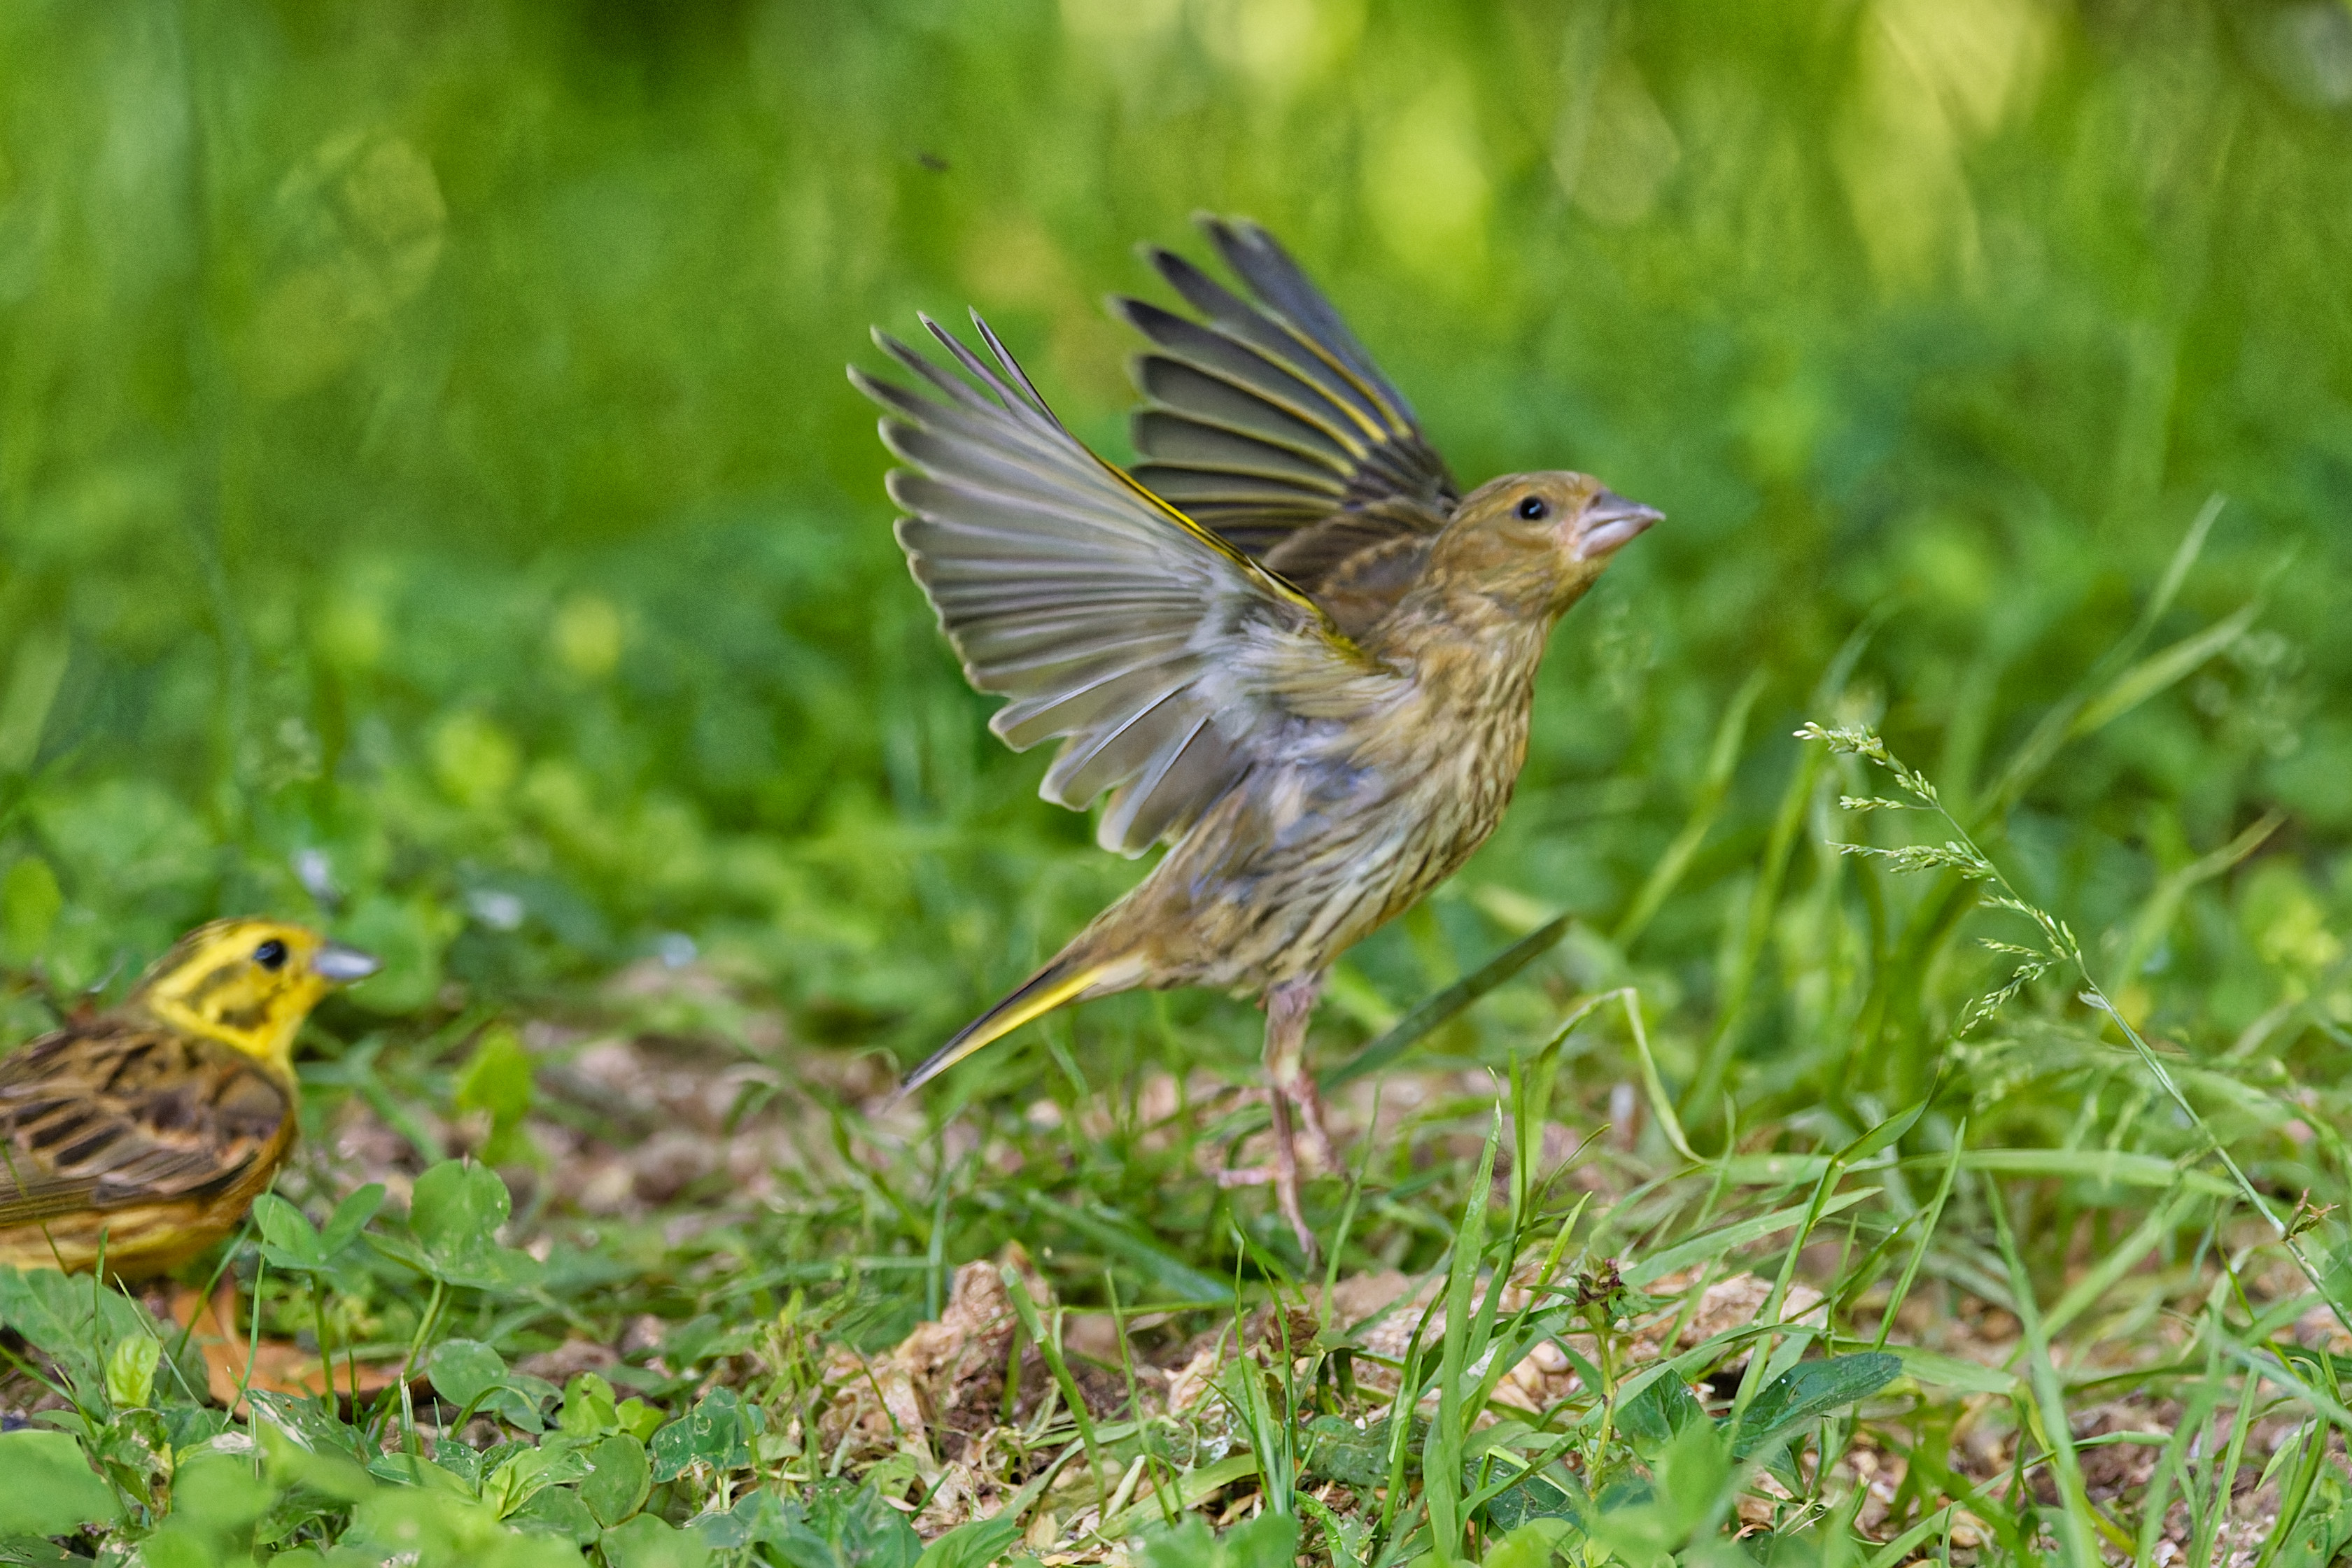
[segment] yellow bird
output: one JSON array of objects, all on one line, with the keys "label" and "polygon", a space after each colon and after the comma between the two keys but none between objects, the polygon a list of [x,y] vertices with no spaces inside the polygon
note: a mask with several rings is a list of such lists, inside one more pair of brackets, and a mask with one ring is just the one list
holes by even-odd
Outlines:
[{"label": "yellow bird", "polygon": [[215,920],[189,933],[146,973],[123,1005],[42,1037],[0,1061],[0,1263],[83,1271],[104,1260],[108,1273],[134,1277],[167,1271],[229,1233],[268,1185],[296,1140],[299,1092],[290,1053],[302,1021],[331,988],[363,978],[381,967],[374,957],[295,925],[258,917]]}]

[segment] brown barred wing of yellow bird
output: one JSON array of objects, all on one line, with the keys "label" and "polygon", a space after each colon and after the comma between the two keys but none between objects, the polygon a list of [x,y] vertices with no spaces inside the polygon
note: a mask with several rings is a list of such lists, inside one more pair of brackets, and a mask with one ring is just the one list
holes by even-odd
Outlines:
[{"label": "brown barred wing of yellow bird", "polygon": [[1526,752],[1533,683],[1552,624],[1591,587],[1615,551],[1661,518],[1581,473],[1513,474],[1462,495],[1403,398],[1285,250],[1256,225],[1204,218],[1203,229],[1247,298],[1168,251],[1151,259],[1192,314],[1128,298],[1112,307],[1153,345],[1135,364],[1145,402],[1132,428],[1146,462],[1128,472],[1096,455],[1063,427],[984,320],[972,317],[987,359],[924,317],[962,376],[878,331],[877,344],[922,383],[915,392],[851,371],[853,383],[885,408],[882,440],[908,465],[888,475],[899,542],[974,687],[1009,698],[990,727],[1015,749],[1061,740],[1040,792],[1074,810],[1103,800],[1097,841],[1129,856],[1167,844],[1157,866],[1018,988],[953,1038],[907,1080],[910,1090],[989,1042],[1062,1004],[1139,987],[1207,986],[1258,996],[1265,1008],[1274,1164],[1226,1179],[1269,1182],[1303,1249],[1315,1251],[1300,1204],[1293,1109],[1327,1165],[1332,1153],[1303,1054],[1307,1020],[1329,965],[1453,873],[1489,834],[1507,806]]},{"label": "brown barred wing of yellow bird", "polygon": [[122,1006],[39,1038],[0,1061],[0,1262],[79,1271],[103,1263],[108,1274],[136,1277],[169,1270],[231,1232],[272,1178],[296,1139],[298,1091],[290,1052],[303,1020],[329,990],[375,972],[377,960],[299,925],[255,917],[215,921],[189,933],[145,974]]}]

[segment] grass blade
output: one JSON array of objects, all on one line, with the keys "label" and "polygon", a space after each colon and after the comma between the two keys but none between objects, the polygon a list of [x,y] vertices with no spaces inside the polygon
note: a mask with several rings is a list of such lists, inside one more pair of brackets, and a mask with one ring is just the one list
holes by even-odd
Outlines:
[{"label": "grass blade", "polygon": [[1611,936],[1620,952],[1630,949],[1686,872],[1690,862],[1722,813],[1738,760],[1748,718],[1767,681],[1764,670],[1753,671],[1733,698],[1717,729],[1706,771],[1687,821],[1662,855]]},{"label": "grass blade", "polygon": [[1109,1489],[1105,1479],[1102,1456],[1091,1414],[1064,1357],[1057,1333],[1048,1333],[1019,1272],[1008,1264],[999,1266],[1000,1276],[1021,1326],[1038,1348],[1056,1383],[1080,1436],[1097,1486],[1097,1498],[1108,1498]]},{"label": "grass blade", "polygon": [[1026,1205],[1105,1249],[1127,1260],[1177,1300],[1206,1305],[1227,1305],[1235,1298],[1232,1284],[1192,1267],[1155,1240],[1138,1233],[1118,1218],[1093,1213],[1038,1193],[1029,1193],[1022,1198]]},{"label": "grass blade", "polygon": [[[2057,1490],[2063,1506],[2062,1543],[2071,1563],[2082,1568],[2095,1568],[2102,1562],[2094,1541],[2103,1531],[2087,1497],[2062,1387],[2050,1355],[2031,1280],[2019,1255],[2004,1204],[1996,1184],[1987,1183],[1985,1197],[2010,1278],[2029,1368],[2030,1385],[2054,1469]],[[2133,1544],[2116,1533],[2116,1544],[2128,1552]]]},{"label": "grass blade", "polygon": [[1347,1061],[1318,1073],[1318,1083],[1326,1093],[1365,1075],[1381,1071],[1426,1037],[1558,944],[1573,924],[1571,915],[1560,915],[1523,937],[1476,970],[1429,997]]},{"label": "grass blade", "polygon": [[1624,1282],[1638,1287],[1661,1277],[1805,1222],[1809,1216],[1822,1219],[1879,1194],[1879,1186],[1867,1186],[1836,1195],[1821,1202],[1817,1214],[1811,1202],[1790,1206],[1696,1236],[1650,1255],[1622,1270]]},{"label": "grass blade", "polygon": [[[1473,1358],[1470,1347],[1473,1290],[1485,1252],[1494,1167],[1502,1135],[1503,1113],[1498,1104],[1493,1115],[1476,1176],[1465,1202],[1446,1281],[1445,1313],[1438,1373],[1439,1406],[1423,1448],[1423,1485],[1430,1528],[1429,1549],[1440,1565],[1461,1560],[1465,1524],[1461,1507],[1465,1447],[1473,1411],[1465,1411],[1464,1394]],[[1505,1284],[1499,1270],[1489,1290],[1497,1296]],[[1401,1393],[1399,1411],[1409,1409]]]}]

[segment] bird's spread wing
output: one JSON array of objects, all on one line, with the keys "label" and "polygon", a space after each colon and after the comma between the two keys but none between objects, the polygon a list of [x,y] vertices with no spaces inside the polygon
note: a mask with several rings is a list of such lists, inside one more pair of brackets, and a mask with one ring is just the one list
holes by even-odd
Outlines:
[{"label": "bird's spread wing", "polygon": [[1202,319],[1194,320],[1137,298],[1114,298],[1112,308],[1157,346],[1136,361],[1135,380],[1150,402],[1133,420],[1134,443],[1149,460],[1135,470],[1137,478],[1255,558],[1261,558],[1319,600],[1323,581],[1358,550],[1433,536],[1458,502],[1458,490],[1443,460],[1425,440],[1407,401],[1386,379],[1333,308],[1273,237],[1255,225],[1203,218],[1203,228],[1224,261],[1255,298],[1246,301],[1170,251],[1150,252],[1155,267]]},{"label": "bird's spread wing", "polygon": [[852,382],[890,413],[881,423],[884,442],[911,466],[889,474],[888,493],[906,511],[897,536],[976,688],[1012,698],[991,725],[1014,748],[1066,737],[1040,789],[1045,798],[1077,810],[1112,790],[1097,834],[1103,846],[1132,854],[1183,831],[1234,783],[1286,716],[1356,684],[1394,679],[1340,636],[1312,601],[1085,447],[1060,424],[987,325],[973,317],[995,366],[991,367],[929,318],[924,320],[977,387],[879,332],[877,343],[928,385],[929,397],[852,371]]},{"label": "bird's spread wing", "polygon": [[184,1040],[157,1029],[102,1019],[37,1040],[0,1061],[0,1228],[131,1204],[205,1197],[234,1186],[270,1156],[292,1113],[289,1094],[257,1065],[231,1051]]}]

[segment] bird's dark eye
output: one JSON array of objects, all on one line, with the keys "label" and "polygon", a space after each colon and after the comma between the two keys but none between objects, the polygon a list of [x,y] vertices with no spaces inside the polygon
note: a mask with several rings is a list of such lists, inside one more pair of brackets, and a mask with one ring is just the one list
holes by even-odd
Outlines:
[{"label": "bird's dark eye", "polygon": [[1549,503],[1540,497],[1532,495],[1523,497],[1518,503],[1516,509],[1518,518],[1531,521],[1539,520],[1549,516],[1550,509]]},{"label": "bird's dark eye", "polygon": [[266,970],[276,972],[282,968],[288,958],[289,951],[284,942],[275,938],[265,940],[253,953],[253,960]]}]

